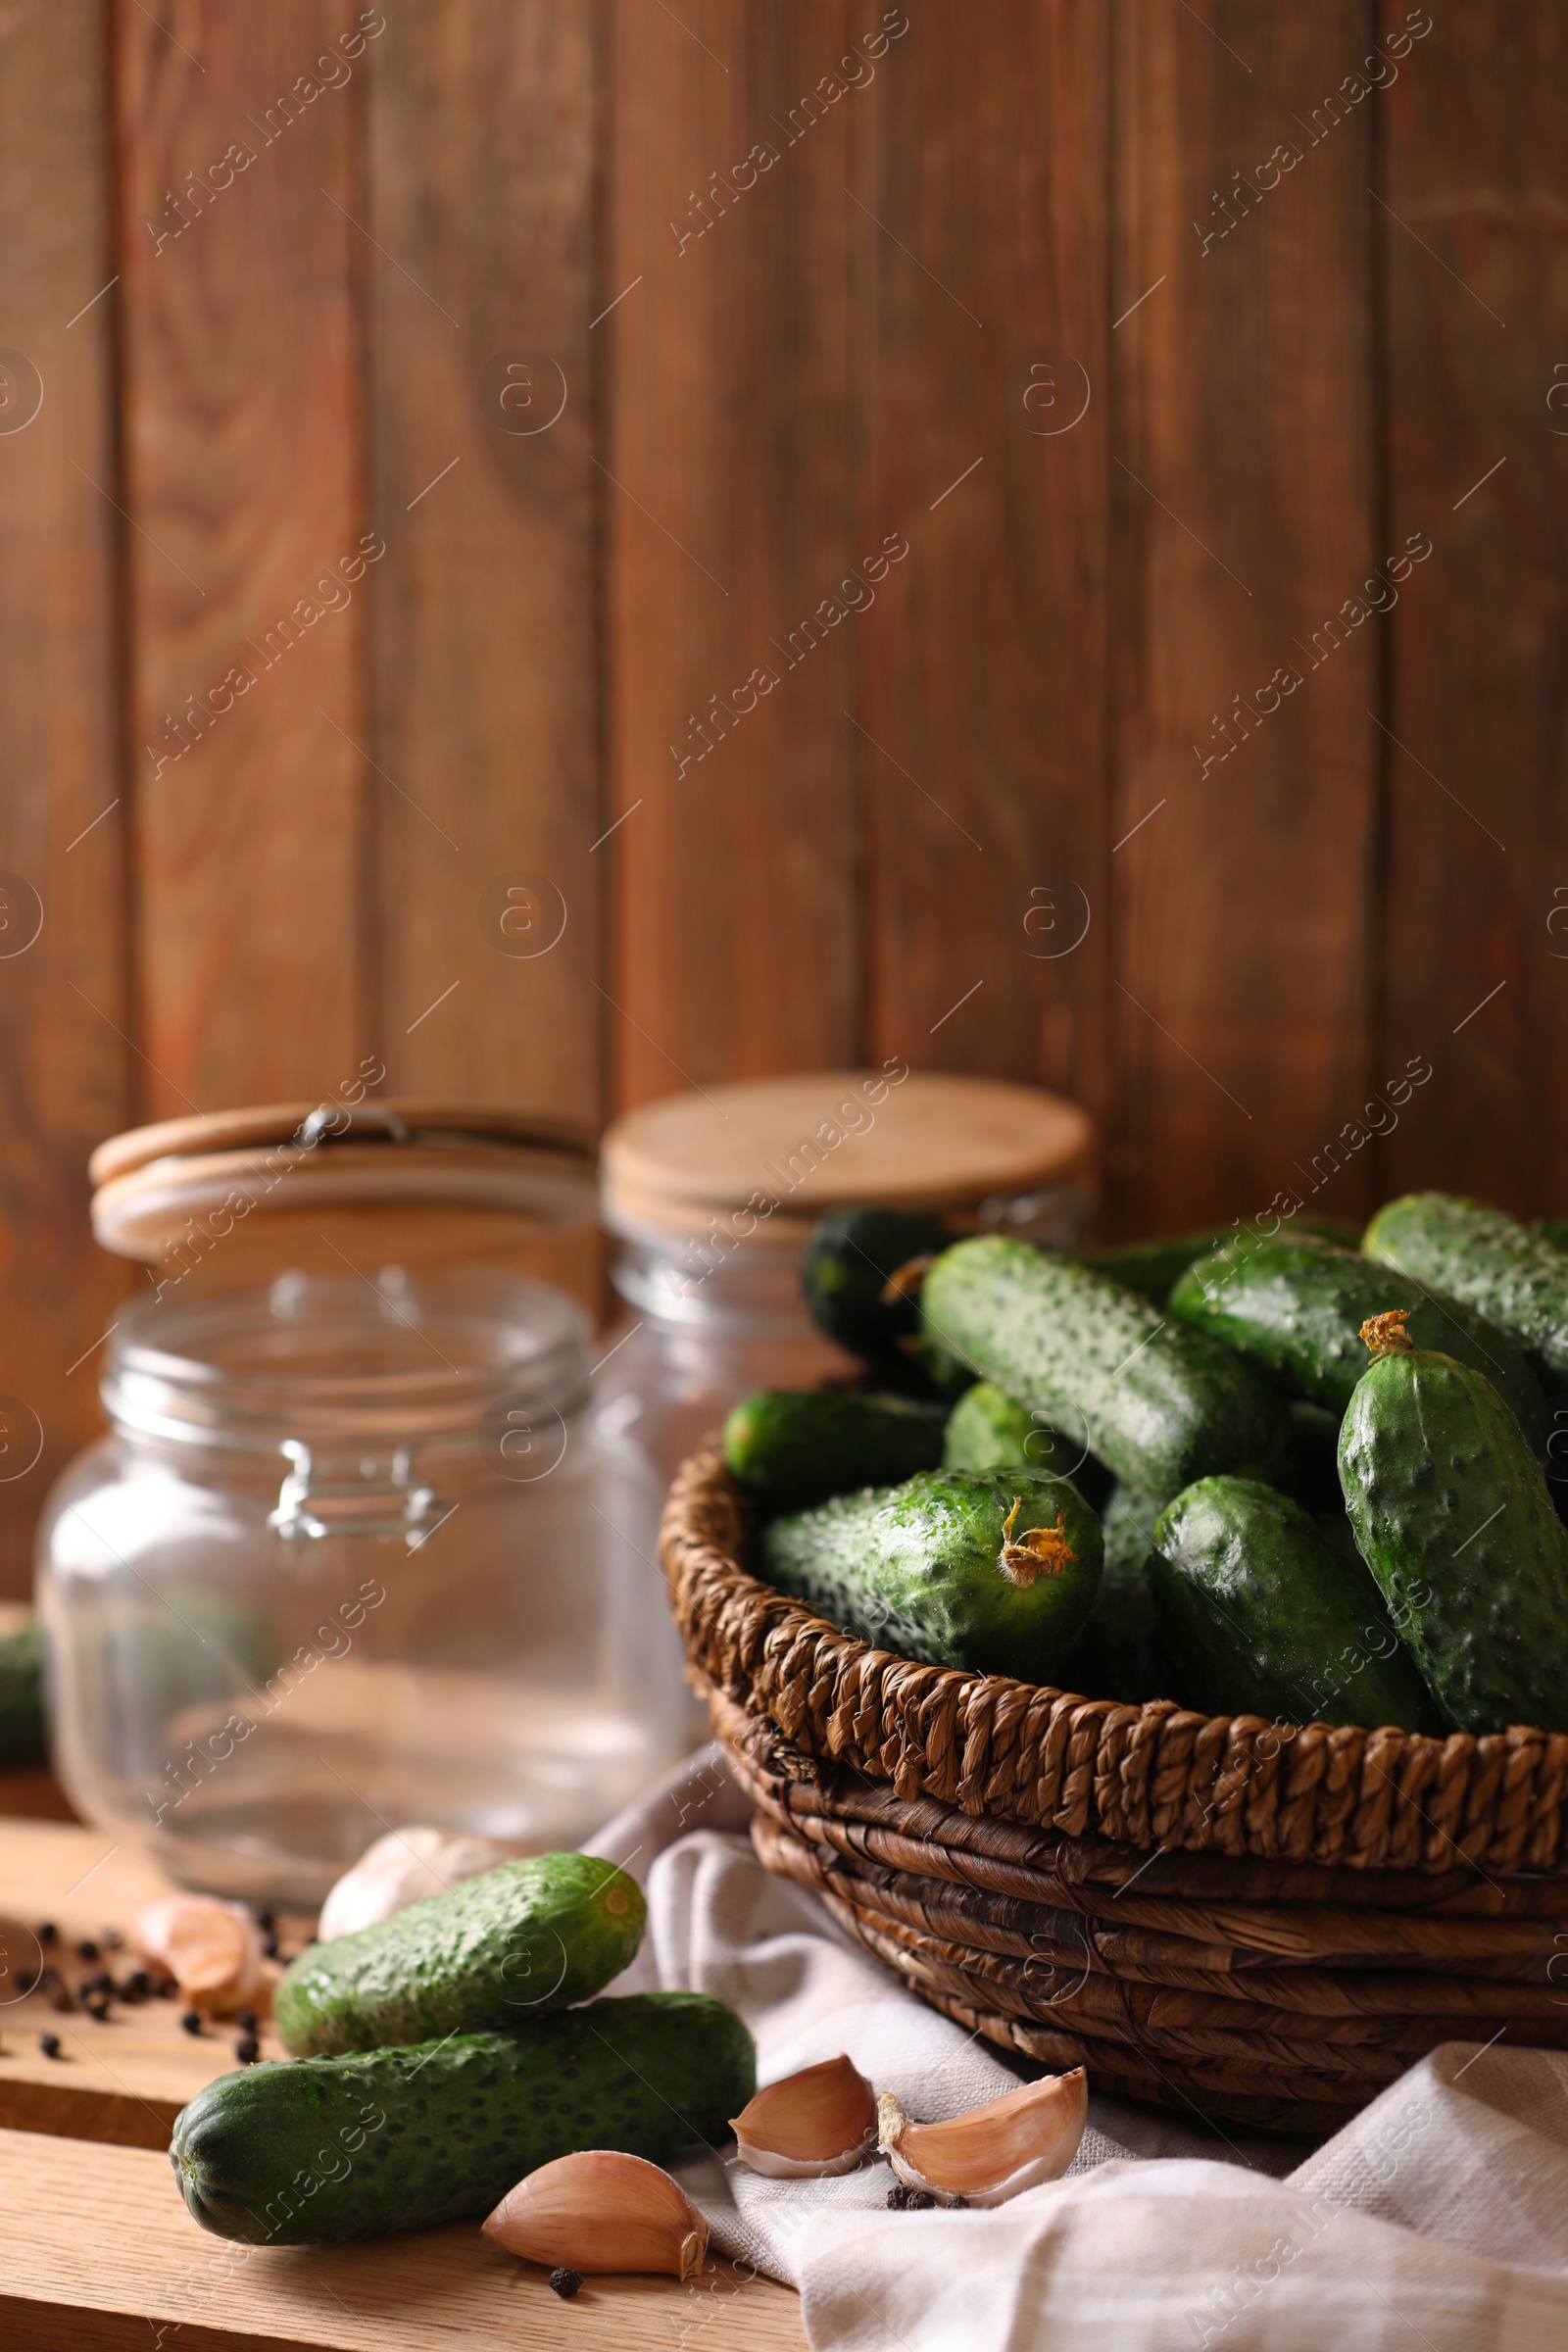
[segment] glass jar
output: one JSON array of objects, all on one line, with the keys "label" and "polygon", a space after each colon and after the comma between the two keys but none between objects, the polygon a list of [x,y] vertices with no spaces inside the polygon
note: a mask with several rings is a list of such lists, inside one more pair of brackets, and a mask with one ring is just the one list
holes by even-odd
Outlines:
[{"label": "glass jar", "polygon": [[[782,1247],[762,1230],[730,1246],[622,1226],[622,1243],[612,1263],[611,1280],[629,1310],[614,1327],[594,1382],[599,1428],[610,1442],[632,1441],[665,1481],[740,1398],[762,1387],[796,1388],[859,1377],[864,1368],[820,1332],[809,1317],[800,1284],[804,1238],[788,1231]],[[975,1231],[1001,1231],[1060,1250],[1081,1243],[1087,1199],[1076,1187],[1058,1186],[1019,1196],[984,1200],[960,1218]]]},{"label": "glass jar", "polygon": [[78,1810],[113,1836],[141,1839],[177,1882],[246,1898],[316,1904],[346,1866],[389,1827],[421,1821],[514,1839],[538,1850],[574,1845],[690,1745],[691,1718],[655,1544],[662,1489],[645,1459],[588,1413],[588,1318],[563,1292],[491,1267],[337,1278],[282,1274],[268,1287],[137,1306],[121,1317],[102,1391],[112,1431],[71,1464],[51,1495],[40,1534],[39,1607],[46,1627],[57,1771]]}]

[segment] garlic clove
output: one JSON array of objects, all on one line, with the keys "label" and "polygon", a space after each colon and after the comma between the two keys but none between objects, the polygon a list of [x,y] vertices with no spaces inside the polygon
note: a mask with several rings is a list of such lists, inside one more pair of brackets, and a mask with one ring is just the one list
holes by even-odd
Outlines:
[{"label": "garlic clove", "polygon": [[483,2223],[484,2233],[511,2252],[551,2269],[564,2268],[583,2274],[666,2273],[683,2281],[701,2270],[708,2244],[708,2222],[669,2175],[643,2159],[616,2151],[590,2150],[573,2153],[547,2164],[518,2181]]},{"label": "garlic clove", "polygon": [[904,2184],[929,2192],[943,2205],[995,2206],[1043,2181],[1059,2178],[1077,2152],[1087,2121],[1087,2077],[1082,2067],[1062,2076],[1047,2077],[943,2124],[921,2125],[908,2121],[891,2092],[879,2098],[879,2147]]},{"label": "garlic clove", "polygon": [[517,1842],[425,1826],[399,1829],[375,1840],[330,1889],[320,1914],[317,1936],[321,1943],[381,1922],[410,1904],[441,1893],[458,1883],[482,1873],[530,1850]]},{"label": "garlic clove", "polygon": [[144,1906],[131,1925],[130,1937],[137,1950],[175,1979],[182,1996],[194,2007],[220,2012],[235,2009],[256,1998],[269,1983],[260,1931],[249,1912],[241,1905],[207,1896],[177,1894]]},{"label": "garlic clove", "polygon": [[775,2179],[834,2176],[851,2171],[876,2143],[877,2108],[873,2089],[844,2054],[800,2071],[760,2090],[732,2123],[740,2158],[752,2171]]}]

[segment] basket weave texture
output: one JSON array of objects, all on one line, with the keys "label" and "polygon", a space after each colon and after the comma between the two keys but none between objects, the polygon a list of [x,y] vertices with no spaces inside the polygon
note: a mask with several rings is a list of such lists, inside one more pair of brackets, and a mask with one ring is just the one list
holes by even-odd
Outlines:
[{"label": "basket weave texture", "polygon": [[719,1736],[757,1807],[753,1840],[768,1869],[815,1887],[843,1926],[944,2012],[1001,2044],[1054,2066],[1085,2064],[1101,2086],[1269,2130],[1328,2131],[1437,2043],[1509,2033],[1514,2041],[1568,2047],[1568,1737],[1517,1727],[1485,1739],[1199,1715],[1164,1700],[1138,1707],[907,1660],[851,1638],[747,1572],[748,1509],[713,1444],[685,1463],[671,1488],[660,1547],[681,1631]]}]

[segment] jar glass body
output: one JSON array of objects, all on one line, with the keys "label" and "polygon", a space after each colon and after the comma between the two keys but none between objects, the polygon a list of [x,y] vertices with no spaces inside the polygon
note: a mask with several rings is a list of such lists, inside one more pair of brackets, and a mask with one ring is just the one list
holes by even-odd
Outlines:
[{"label": "jar glass body", "polygon": [[51,1497],[40,1534],[39,1607],[45,1624],[57,1771],[77,1808],[111,1834],[140,1838],[178,1882],[246,1897],[314,1903],[376,1835],[413,1821],[470,1829],[545,1850],[576,1844],[690,1744],[693,1721],[655,1550],[660,1487],[645,1457],[598,1428],[586,1407],[587,1325],[575,1303],[546,1286],[477,1267],[414,1282],[388,1268],[377,1283],[284,1277],[270,1287],[123,1318],[104,1387],[112,1432],[70,1465]]},{"label": "jar glass body", "polygon": [[[610,1440],[633,1442],[665,1481],[742,1397],[761,1388],[798,1388],[858,1377],[861,1365],[823,1335],[810,1319],[801,1288],[802,1243],[782,1248],[760,1229],[753,1238],[731,1243],[644,1230],[625,1231],[612,1267],[612,1279],[625,1305],[594,1382],[600,1427]],[[1024,1197],[987,1200],[961,1215],[974,1230],[1004,1232],[1058,1250],[1079,1245],[1090,1202],[1077,1187],[1055,1186]]]}]

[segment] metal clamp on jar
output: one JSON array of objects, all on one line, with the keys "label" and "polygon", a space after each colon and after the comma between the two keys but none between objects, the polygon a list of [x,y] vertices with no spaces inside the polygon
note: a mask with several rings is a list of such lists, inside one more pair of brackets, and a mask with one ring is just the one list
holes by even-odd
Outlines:
[{"label": "metal clamp on jar", "polygon": [[880,1069],[815,1073],[724,1085],[665,1099],[619,1118],[605,1134],[602,1159],[603,1220],[622,1241],[611,1276],[627,1308],[596,1383],[602,1429],[635,1439],[666,1478],[738,1398],[761,1387],[800,1387],[860,1370],[811,1324],[801,1294],[800,1267],[815,1220],[828,1210],[867,1204],[951,1211],[971,1225],[1069,1249],[1078,1242],[1092,1199],[1095,1129],[1080,1106],[1044,1090],[988,1079],[911,1070],[896,1056]]},{"label": "metal clamp on jar", "polygon": [[79,1810],[115,1836],[140,1838],[180,1881],[242,1896],[314,1903],[375,1836],[412,1821],[467,1829],[540,1849],[576,1844],[688,1745],[691,1719],[655,1549],[661,1484],[638,1452],[595,1429],[588,1413],[591,1324],[567,1294],[517,1269],[594,1213],[592,1140],[564,1127],[469,1107],[407,1102],[373,1108],[297,1105],[172,1122],[116,1139],[94,1157],[94,1229],[104,1246],[147,1264],[150,1294],[121,1313],[101,1388],[111,1432],[71,1464],[52,1494],[40,1534],[39,1603],[47,1635],[57,1771]]}]

